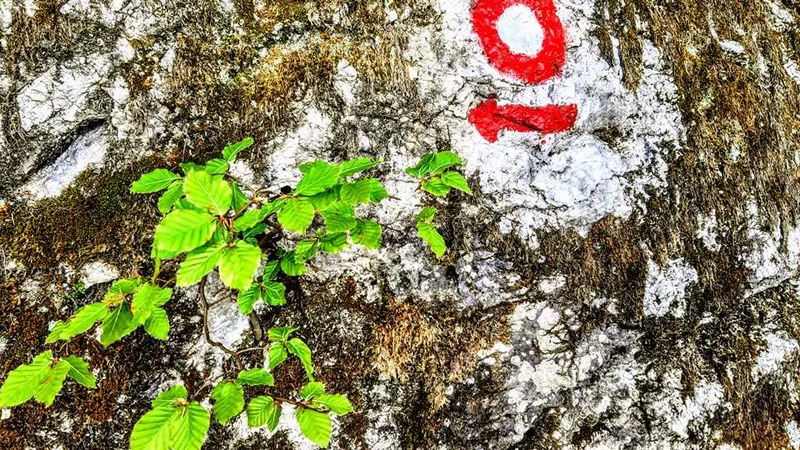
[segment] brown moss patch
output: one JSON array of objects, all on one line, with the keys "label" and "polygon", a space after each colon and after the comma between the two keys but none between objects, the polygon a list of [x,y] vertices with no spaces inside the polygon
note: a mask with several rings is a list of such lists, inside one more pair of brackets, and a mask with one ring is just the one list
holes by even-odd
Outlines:
[{"label": "brown moss patch", "polygon": [[447,399],[444,393],[447,385],[460,381],[475,368],[477,361],[476,356],[479,350],[488,348],[498,341],[507,341],[509,333],[505,319],[511,308],[507,307],[501,308],[495,313],[484,311],[463,315],[454,310],[452,306],[439,305],[435,308],[423,309],[418,305],[402,302],[388,302],[382,314],[381,320],[373,330],[373,360],[377,369],[386,376],[406,383],[409,379],[422,380],[427,393],[428,413],[435,413],[446,404]]},{"label": "brown moss patch", "polygon": [[36,10],[30,17],[26,12],[24,7],[13,8],[11,29],[7,38],[6,51],[4,55],[6,63],[12,73],[16,72],[15,64],[22,61],[32,62],[43,56],[42,50],[48,50],[53,47],[66,47],[78,37],[85,29],[86,25],[73,21],[68,20],[60,11],[66,0],[44,0],[36,3]]},{"label": "brown moss patch", "polygon": [[[297,124],[296,101],[310,102],[334,118],[341,114],[341,101],[332,84],[339,62],[345,59],[356,68],[366,88],[395,96],[411,93],[412,88],[406,73],[402,55],[405,48],[404,28],[400,25],[386,23],[384,10],[366,2],[328,2],[283,0],[276,2],[243,0],[236,2],[238,16],[233,19],[241,29],[222,19],[216,3],[201,3],[193,7],[192,13],[176,35],[176,60],[167,82],[171,104],[180,113],[175,122],[185,124],[190,136],[183,145],[194,159],[206,159],[206,155],[216,154],[223,145],[246,136],[253,136],[258,141],[266,141],[277,133],[294,128]],[[264,155],[257,150],[245,156],[258,163]],[[395,6],[402,9],[404,3]]]},{"label": "brown moss patch", "polygon": [[84,172],[58,197],[40,200],[32,208],[17,207],[0,222],[0,246],[6,250],[7,257],[21,261],[28,268],[44,271],[55,268],[63,262],[77,269],[87,262],[96,259],[111,261],[124,273],[136,274],[140,265],[149,259],[150,236],[159,216],[155,206],[157,195],[135,195],[129,192],[130,183],[159,164],[154,160],[146,160],[111,174],[89,171]]}]

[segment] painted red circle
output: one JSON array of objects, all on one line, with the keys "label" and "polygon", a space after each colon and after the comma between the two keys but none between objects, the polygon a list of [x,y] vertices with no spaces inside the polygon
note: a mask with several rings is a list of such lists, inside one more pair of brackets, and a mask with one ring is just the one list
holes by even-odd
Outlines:
[{"label": "painted red circle", "polygon": [[[555,6],[552,0],[477,0],[472,11],[473,26],[480,39],[484,51],[492,65],[502,72],[532,84],[538,84],[558,74],[566,60],[566,47],[563,27],[557,16]],[[507,8],[519,4],[526,6],[533,11],[542,28],[544,36],[541,50],[535,56],[513,53],[499,35],[497,28],[497,20]]]}]

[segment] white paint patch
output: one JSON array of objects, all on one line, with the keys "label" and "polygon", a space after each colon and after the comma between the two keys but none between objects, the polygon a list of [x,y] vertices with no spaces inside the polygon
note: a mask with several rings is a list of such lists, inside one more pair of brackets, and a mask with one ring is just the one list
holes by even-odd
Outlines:
[{"label": "white paint patch", "polygon": [[796,421],[793,420],[785,424],[785,429],[788,436],[790,445],[793,450],[800,450],[800,430]]},{"label": "white paint patch", "polygon": [[303,125],[286,137],[275,141],[271,144],[280,146],[269,158],[272,169],[270,173],[273,177],[269,187],[272,191],[279,191],[282,186],[294,184],[302,177],[298,167],[302,163],[310,161],[313,157],[312,155],[321,154],[330,138],[329,131],[332,125],[331,118],[313,107],[306,109],[306,117],[301,121]]},{"label": "white paint patch", "polygon": [[762,377],[779,371],[781,365],[789,355],[797,352],[799,347],[797,342],[782,331],[778,331],[773,333],[768,333],[762,337],[766,342],[766,348],[760,352],[757,358],[751,374],[754,382]]},{"label": "white paint patch", "polygon": [[557,154],[550,159],[546,170],[541,171],[534,176],[531,186],[541,192],[547,205],[555,209],[565,209],[562,217],[569,221],[585,221],[591,223],[596,221],[608,214],[627,216],[632,210],[625,200],[627,184],[626,179],[615,175],[625,171],[625,164],[619,155],[611,150],[606,144],[592,136],[583,135],[566,144],[563,152]]},{"label": "white paint patch", "polygon": [[566,285],[566,278],[562,275],[557,275],[544,279],[538,282],[538,287],[541,292],[545,294],[552,294]]},{"label": "white paint patch", "polygon": [[233,298],[228,299],[224,298],[218,300],[215,305],[210,308],[209,313],[210,320],[209,329],[212,339],[219,341],[227,347],[232,348],[241,338],[243,334],[249,327],[249,322],[247,316],[241,314],[236,303]]},{"label": "white paint patch", "polygon": [[95,261],[85,265],[80,269],[81,279],[86,288],[90,287],[94,285],[109,282],[119,278],[119,273],[116,268],[102,261]]},{"label": "white paint patch", "polygon": [[751,243],[750,252],[743,256],[744,263],[748,270],[748,281],[751,288],[745,293],[748,296],[779,285],[796,274],[800,265],[800,227],[793,228],[784,234],[777,226],[765,232],[759,222],[758,207],[752,202],[748,208],[749,216],[748,233]]},{"label": "white paint patch", "polygon": [[705,246],[710,250],[715,251],[719,251],[721,247],[717,240],[717,234],[718,236],[716,215],[712,213],[711,215],[698,217],[698,228],[696,231],[695,236],[702,241]]},{"label": "white paint patch", "polygon": [[669,261],[661,268],[653,260],[648,261],[648,277],[646,282],[644,298],[644,315],[662,317],[668,314],[681,318],[685,312],[685,298],[686,292],[690,285],[696,283],[698,279],[698,275],[695,269],[685,263],[680,259]]},{"label": "white paint patch", "polygon": [[13,1],[7,0],[0,2],[0,30],[4,35],[9,33],[12,24],[13,18]]},{"label": "white paint patch", "polygon": [[770,0],[764,0],[771,12],[770,22],[772,30],[779,32],[784,32],[791,28],[795,23],[792,13],[777,2]]},{"label": "white paint patch", "polygon": [[38,173],[21,189],[26,192],[35,200],[57,196],[66,188],[84,171],[103,162],[108,146],[105,126],[95,128],[77,138],[55,162]]},{"label": "white paint patch", "polygon": [[[435,129],[445,129],[453,150],[465,160],[467,173],[476,176],[486,205],[490,206],[506,227],[537,248],[536,230],[545,227],[573,227],[584,235],[593,223],[607,215],[626,218],[635,210],[643,210],[651,188],[665,187],[666,173],[665,152],[680,148],[684,134],[680,113],[676,107],[677,89],[658,49],[643,40],[643,72],[640,86],[634,92],[623,86],[621,67],[610,65],[603,59],[593,32],[594,4],[583,1],[561,1],[556,4],[559,16],[567,32],[567,62],[561,75],[538,85],[531,85],[509,78],[490,65],[473,30],[471,19],[471,3],[441,0],[437,3],[442,12],[442,24],[428,27],[411,34],[406,58],[420,93],[433,111],[441,111],[434,124],[421,132],[432,131],[428,139],[436,142]],[[495,144],[486,142],[466,119],[471,108],[490,95],[496,95],[501,104],[511,103],[532,106],[555,104],[577,104],[579,113],[575,128],[567,132],[545,136],[534,133],[505,132]],[[596,129],[616,128],[623,137],[609,144],[596,138]]]},{"label": "white paint patch", "polygon": [[684,402],[683,407],[677,417],[672,421],[670,426],[671,430],[681,437],[685,439],[689,437],[689,425],[694,422],[710,414],[723,404],[724,400],[724,393],[722,385],[718,383],[705,380],[701,380],[695,388],[693,397],[687,398]]},{"label": "white paint patch", "polygon": [[[248,317],[240,313],[235,298],[228,288],[223,285],[217,272],[215,271],[209,275],[205,293],[210,306],[209,311],[209,331],[211,338],[230,348],[236,348],[236,344],[242,339],[242,335],[249,327]],[[202,336],[186,350],[190,358],[187,364],[194,367],[201,372],[209,368],[207,378],[212,378],[222,373],[222,360],[228,357],[222,350],[209,344]],[[198,286],[184,290],[186,296],[193,299],[198,297]],[[188,319],[198,327],[202,327],[202,320],[200,315]]]},{"label": "white paint patch", "polygon": [[544,38],[544,32],[534,12],[526,6],[521,4],[516,4],[506,9],[497,20],[496,27],[500,38],[509,48],[514,53],[535,56],[540,52]]},{"label": "white paint patch", "polygon": [[357,88],[358,74],[357,70],[346,60],[342,59],[337,64],[337,72],[333,82],[336,89],[346,106],[351,106],[356,102],[355,93]]},{"label": "white paint patch", "polygon": [[91,55],[78,57],[59,67],[53,67],[21,90],[17,97],[21,126],[26,132],[37,126],[46,126],[51,132],[62,131],[64,127],[69,127],[79,121],[85,112],[89,96],[98,89],[101,81],[112,66],[107,55]]},{"label": "white paint patch", "polygon": [[369,393],[369,398],[376,402],[381,407],[374,409],[367,410],[367,416],[369,421],[369,425],[365,431],[364,436],[366,447],[372,450],[393,450],[401,447],[400,442],[400,431],[394,420],[395,415],[400,408],[391,406],[393,397],[382,384],[375,384]]}]

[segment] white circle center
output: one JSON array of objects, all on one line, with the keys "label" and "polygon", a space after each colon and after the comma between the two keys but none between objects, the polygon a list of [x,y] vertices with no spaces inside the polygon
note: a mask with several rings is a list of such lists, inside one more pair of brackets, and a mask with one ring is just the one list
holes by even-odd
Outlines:
[{"label": "white circle center", "polygon": [[544,32],[534,12],[526,6],[520,4],[516,4],[506,9],[498,19],[496,25],[499,36],[502,40],[509,48],[512,53],[523,54],[534,56],[540,52],[544,37]]}]

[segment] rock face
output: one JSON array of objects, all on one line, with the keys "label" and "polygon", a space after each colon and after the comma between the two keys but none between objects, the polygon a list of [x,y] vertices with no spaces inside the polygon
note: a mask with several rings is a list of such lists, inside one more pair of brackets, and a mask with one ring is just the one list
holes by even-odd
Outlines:
[{"label": "rock face", "polygon": [[[800,345],[798,182],[800,99],[797,38],[800,4],[793,0],[555,0],[556,17],[537,15],[550,1],[476,2],[507,8],[495,28],[512,53],[534,55],[547,45],[553,19],[564,26],[565,62],[556,75],[532,84],[504,72],[473,27],[473,3],[465,0],[377,1],[0,0],[0,264],[0,378],[43,349],[48,326],[101,295],[108,280],[150,272],[149,245],[158,214],[152,198],[132,197],[128,184],[153,167],[214,158],[225,144],[252,135],[257,143],[232,170],[245,180],[277,190],[298,180],[300,162],[370,156],[386,160],[377,174],[395,198],[370,211],[386,228],[381,251],[350,250],[316,260],[318,269],[290,286],[287,307],[256,310],[261,326],[297,324],[316,355],[320,381],[352,398],[357,411],[334,424],[334,449],[800,449]],[[67,388],[49,411],[34,404],[4,411],[0,419],[0,448],[127,448],[127,433],[158,391],[177,381],[196,391],[224,370],[226,355],[203,341],[196,288],[185,289],[167,306],[173,325],[167,344],[137,334],[105,350],[91,337],[78,339],[69,350],[85,354],[97,370],[99,389]],[[437,261],[414,235],[413,216],[425,201],[403,169],[427,152],[448,149],[461,155],[475,196],[454,195],[436,203],[449,253]],[[470,111],[489,98],[504,106],[576,105],[575,125],[560,133],[504,131],[490,143],[470,121]],[[286,411],[276,434],[248,429],[243,417],[224,427],[212,425],[206,446],[213,449],[310,448]],[[216,279],[210,279],[212,337],[240,349],[258,345],[257,334]],[[288,375],[283,384],[297,388],[303,380]],[[82,279],[87,291],[72,287]]]}]

